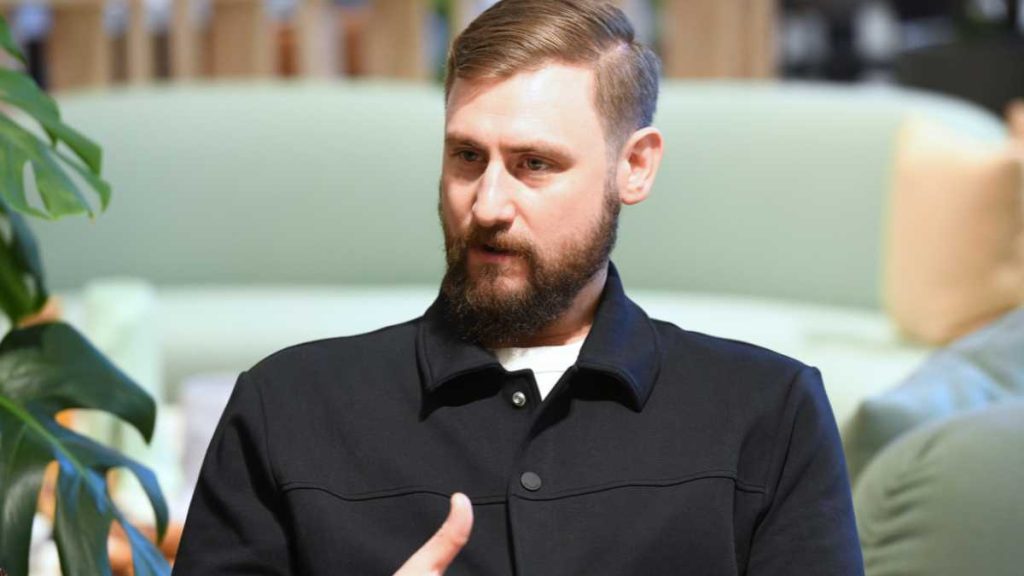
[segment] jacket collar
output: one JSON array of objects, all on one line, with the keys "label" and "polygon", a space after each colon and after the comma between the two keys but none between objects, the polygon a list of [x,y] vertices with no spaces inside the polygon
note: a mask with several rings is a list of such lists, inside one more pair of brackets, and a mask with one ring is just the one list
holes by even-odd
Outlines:
[{"label": "jacket collar", "polygon": [[[651,320],[642,309],[626,297],[617,269],[609,262],[607,279],[600,299],[591,330],[585,340],[576,364],[577,370],[593,372],[606,376],[623,391],[630,407],[636,411],[641,411],[650,394],[659,371],[661,354],[657,335]],[[493,353],[478,345],[461,340],[444,317],[444,300],[439,296],[426,312],[419,323],[417,339],[417,360],[425,388],[429,392],[474,373],[503,370]]]}]

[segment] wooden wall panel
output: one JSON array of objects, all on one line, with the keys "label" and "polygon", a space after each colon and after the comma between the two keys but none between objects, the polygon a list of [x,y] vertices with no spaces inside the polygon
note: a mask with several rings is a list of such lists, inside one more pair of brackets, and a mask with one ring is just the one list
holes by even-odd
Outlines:
[{"label": "wooden wall panel", "polygon": [[777,0],[746,0],[750,11],[746,49],[749,76],[757,78],[768,78],[777,76],[779,59],[777,41],[780,12]]},{"label": "wooden wall panel", "polygon": [[213,76],[222,77],[257,76],[267,76],[272,74],[274,69],[272,54],[273,47],[272,36],[273,27],[266,12],[263,0],[213,0],[209,32],[210,67]]},{"label": "wooden wall panel", "polygon": [[299,76],[312,77],[330,77],[336,75],[339,67],[337,61],[339,40],[338,35],[339,14],[337,9],[330,0],[299,0],[295,17],[297,60],[297,71]]},{"label": "wooden wall panel", "polygon": [[425,31],[429,7],[426,1],[394,0],[372,0],[370,13],[366,31],[366,70],[369,75],[386,76],[409,79],[423,79],[428,78]]},{"label": "wooden wall panel", "polygon": [[[779,0],[662,0],[662,52],[667,77],[722,77],[755,78],[776,75],[776,23]],[[275,74],[275,26],[266,12],[264,0],[211,0],[211,17],[207,28],[201,32],[194,13],[196,0],[174,0],[170,33],[170,71],[175,80],[207,75],[219,77],[268,76]],[[346,68],[371,75],[425,80],[431,76],[426,48],[431,3],[424,0],[371,0],[365,21],[359,28],[359,47],[348,52],[360,62]],[[105,36],[103,25],[103,0],[49,0],[54,12],[54,24],[49,41],[48,62],[50,85],[56,89],[105,85],[111,81],[111,39]],[[339,70],[339,12],[330,0],[300,0],[291,28],[294,34],[293,72],[301,76],[333,76]],[[125,43],[127,76],[130,82],[149,82],[154,74],[153,37],[146,28],[145,0],[130,0],[131,18]],[[489,2],[485,0],[453,0],[451,32],[459,33]],[[0,8],[11,9],[15,0],[0,0]]]},{"label": "wooden wall panel", "polygon": [[154,73],[154,64],[153,37],[148,28],[145,0],[130,0],[129,5],[130,17],[126,37],[126,48],[127,78],[130,83],[139,84],[151,81]]},{"label": "wooden wall panel", "polygon": [[83,87],[105,86],[110,82],[111,70],[111,41],[105,32],[103,18],[104,2],[100,0],[66,0],[52,2],[53,18],[47,53],[50,90],[61,90]]},{"label": "wooden wall panel", "polygon": [[199,75],[199,56],[201,45],[201,38],[198,31],[198,26],[194,16],[194,0],[172,0],[172,10],[169,28],[170,60],[170,73],[172,79],[190,79]]},{"label": "wooden wall panel", "polygon": [[776,71],[776,51],[775,47],[777,0],[665,0],[664,7],[663,57],[666,76],[704,78],[716,77],[759,78],[774,76]]}]

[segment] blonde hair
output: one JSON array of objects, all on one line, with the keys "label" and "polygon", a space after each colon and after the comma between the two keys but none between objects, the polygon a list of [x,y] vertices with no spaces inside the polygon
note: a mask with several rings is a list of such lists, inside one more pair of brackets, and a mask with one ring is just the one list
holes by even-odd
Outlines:
[{"label": "blonde hair", "polygon": [[448,54],[445,83],[446,103],[455,80],[504,79],[525,71],[535,70],[551,62],[590,66],[595,70],[594,104],[601,118],[607,142],[617,151],[634,131],[651,125],[657,104],[660,69],[660,60],[649,48],[635,41],[633,27],[622,11],[610,2],[598,0],[502,0],[484,12],[455,39]]}]

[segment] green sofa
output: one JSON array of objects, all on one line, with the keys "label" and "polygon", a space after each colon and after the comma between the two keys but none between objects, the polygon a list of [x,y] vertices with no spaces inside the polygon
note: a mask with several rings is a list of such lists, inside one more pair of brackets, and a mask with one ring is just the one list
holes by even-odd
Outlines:
[{"label": "green sofa", "polygon": [[[94,221],[81,219],[36,226],[52,283],[66,295],[67,312],[118,362],[158,396],[163,406],[157,449],[144,456],[158,468],[172,499],[188,490],[175,454],[190,418],[179,409],[183,381],[200,374],[235,374],[278,348],[309,339],[361,332],[418,315],[432,301],[443,270],[443,246],[436,210],[443,118],[442,91],[433,85],[339,82],[188,84],[63,94],[59,100],[67,121],[101,142],[114,195],[109,211]],[[687,328],[754,342],[794,356],[821,368],[837,419],[843,429],[862,400],[893,387],[933,350],[902,340],[880,309],[881,261],[895,134],[910,112],[931,116],[965,134],[994,141],[1005,135],[998,120],[970,105],[936,96],[894,89],[782,83],[666,82],[655,121],[666,136],[667,154],[650,200],[623,211],[616,260],[628,290],[652,314]]]}]

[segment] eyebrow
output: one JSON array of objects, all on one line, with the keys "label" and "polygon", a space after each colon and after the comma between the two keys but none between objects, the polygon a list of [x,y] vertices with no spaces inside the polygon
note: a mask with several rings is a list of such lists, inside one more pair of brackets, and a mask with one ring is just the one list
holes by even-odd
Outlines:
[{"label": "eyebrow", "polygon": [[[534,140],[519,142],[507,147],[506,150],[514,154],[535,153],[544,156],[550,156],[567,160],[573,157],[571,150],[561,145],[549,141],[539,140]],[[456,133],[448,133],[445,138],[445,147],[466,146],[481,149],[486,147],[471,137]]]}]

